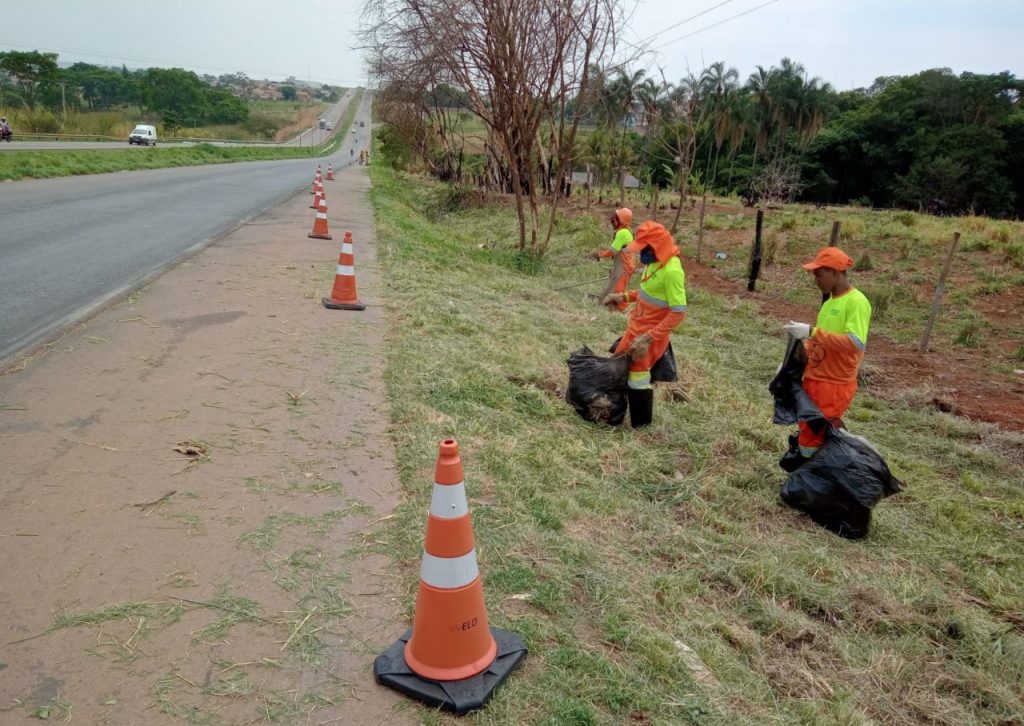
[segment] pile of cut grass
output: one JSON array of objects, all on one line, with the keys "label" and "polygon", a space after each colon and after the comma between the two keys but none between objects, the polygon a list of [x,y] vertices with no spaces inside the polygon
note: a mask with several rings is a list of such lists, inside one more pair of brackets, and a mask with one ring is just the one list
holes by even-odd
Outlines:
[{"label": "pile of cut grass", "polygon": [[[691,289],[689,317],[673,337],[686,401],[658,393],[653,426],[643,432],[598,427],[580,420],[559,396],[567,377],[565,358],[583,343],[600,350],[622,332],[623,318],[599,308],[586,296],[595,286],[552,291],[601,274],[584,255],[606,236],[602,214],[561,220],[548,258],[539,261],[518,255],[515,213],[497,206],[436,214],[445,190],[378,166],[371,168],[378,243],[390,317],[387,382],[399,468],[407,496],[380,545],[406,567],[395,574],[408,584],[410,615],[438,442],[451,435],[460,443],[491,624],[523,634],[531,655],[475,721],[499,724],[688,724],[1009,723],[1024,718],[1024,514],[1022,437],[919,408],[883,403],[864,388],[846,418],[852,429],[877,444],[908,489],[877,507],[870,537],[856,543],[837,538],[777,502],[782,473],[775,465],[788,431],[772,425],[767,383],[783,353],[783,342],[752,305]],[[446,718],[424,708],[423,721],[441,723]]]}]

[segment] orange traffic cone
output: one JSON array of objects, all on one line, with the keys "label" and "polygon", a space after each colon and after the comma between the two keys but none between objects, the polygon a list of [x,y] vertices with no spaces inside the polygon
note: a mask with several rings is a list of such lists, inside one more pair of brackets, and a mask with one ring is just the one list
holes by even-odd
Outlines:
[{"label": "orange traffic cone", "polygon": [[331,163],[329,163],[327,171],[326,180],[332,181],[335,180]]},{"label": "orange traffic cone", "polygon": [[314,197],[313,204],[309,207],[313,209],[318,209],[321,201],[326,201],[326,195],[322,184],[318,181],[314,186]]},{"label": "orange traffic cone", "polygon": [[327,206],[324,198],[318,196],[319,202],[312,232],[306,236],[311,238],[332,240],[334,238],[328,233],[327,210]]},{"label": "orange traffic cone", "polygon": [[365,305],[359,302],[356,289],[356,282],[354,270],[354,258],[351,232],[346,230],[336,270],[336,276],[330,298],[323,298],[322,303],[327,309],[365,310]]},{"label": "orange traffic cone", "polygon": [[374,670],[377,681],[415,698],[460,714],[482,707],[501,683],[528,654],[525,645],[519,635],[489,627],[463,480],[463,472],[457,441],[448,438],[440,444],[429,516],[413,628],[375,660]]}]

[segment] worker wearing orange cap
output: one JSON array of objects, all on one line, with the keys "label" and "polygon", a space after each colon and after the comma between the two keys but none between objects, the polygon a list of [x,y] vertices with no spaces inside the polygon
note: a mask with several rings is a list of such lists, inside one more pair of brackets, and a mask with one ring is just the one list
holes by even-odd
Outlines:
[{"label": "worker wearing orange cap", "polygon": [[659,223],[647,220],[639,227],[630,251],[639,251],[641,263],[645,265],[641,278],[640,289],[610,293],[603,300],[604,305],[617,307],[622,304],[634,304],[628,315],[627,329],[615,349],[615,354],[628,354],[632,360],[628,380],[627,396],[632,428],[639,428],[650,424],[653,417],[653,390],[651,386],[651,369],[668,347],[670,333],[685,319],[687,308],[685,285],[685,274],[678,256],[679,251],[670,233]]},{"label": "worker wearing orange cap", "polygon": [[[591,253],[591,257],[596,260],[604,258],[613,258],[613,264],[609,274],[608,283],[599,299],[603,300],[611,292],[620,293],[624,292],[636,268],[633,252],[626,249],[633,241],[633,235],[630,227],[634,213],[628,208],[615,209],[610,219],[614,232],[614,237],[610,247],[597,250]],[[623,311],[628,307],[628,303],[622,302],[616,306],[618,310]]]},{"label": "worker wearing orange cap", "polygon": [[[820,250],[812,261],[801,265],[804,269],[813,272],[817,287],[829,296],[820,309],[815,326],[793,321],[783,326],[784,331],[804,342],[807,359],[802,381],[803,388],[828,421],[841,425],[841,418],[850,405],[857,389],[857,373],[865,352],[872,309],[868,299],[848,282],[847,271],[854,261],[838,247],[825,247]],[[797,440],[798,452],[791,451],[780,463],[787,471],[795,470],[823,444],[825,437],[825,426],[818,426],[816,430],[801,420]]]}]

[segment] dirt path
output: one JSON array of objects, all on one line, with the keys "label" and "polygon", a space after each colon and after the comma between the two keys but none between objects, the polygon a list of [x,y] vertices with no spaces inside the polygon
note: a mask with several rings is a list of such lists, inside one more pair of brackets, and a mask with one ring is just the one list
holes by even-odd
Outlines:
[{"label": "dirt path", "polygon": [[[20,723],[33,716],[82,724],[242,723],[401,723],[409,720],[407,700],[372,683],[372,660],[405,629],[399,587],[373,535],[399,494],[382,385],[384,318],[375,268],[366,170],[353,166],[327,184],[331,241],[308,239],[314,216],[307,193],[298,195],[173,269],[151,285],[75,329],[19,370],[0,376],[0,633],[0,723]],[[354,231],[360,300],[371,305],[365,312],[326,311],[319,299],[330,291],[341,238],[345,229]]]}]

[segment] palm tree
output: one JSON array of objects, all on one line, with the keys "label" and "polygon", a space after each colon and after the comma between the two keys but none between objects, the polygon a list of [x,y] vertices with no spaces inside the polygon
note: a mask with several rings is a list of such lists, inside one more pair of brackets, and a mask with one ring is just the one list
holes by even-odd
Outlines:
[{"label": "palm tree", "polygon": [[610,93],[622,124],[621,137],[618,146],[619,153],[617,155],[620,165],[618,170],[620,189],[619,203],[623,205],[625,198],[625,163],[627,159],[625,144],[627,125],[633,114],[634,106],[637,100],[638,90],[646,74],[645,70],[641,69],[631,74],[621,69],[618,76],[610,86]]},{"label": "palm tree", "polygon": [[705,69],[701,76],[700,82],[710,109],[710,121],[715,143],[715,151],[714,174],[710,170],[710,147],[706,174],[709,184],[713,182],[717,175],[718,160],[722,144],[729,133],[730,110],[731,98],[735,95],[738,73],[735,68],[726,68],[724,61],[718,61]]},{"label": "palm tree", "polygon": [[755,139],[753,159],[751,174],[756,170],[758,153],[762,150],[768,148],[769,142],[774,126],[774,100],[771,93],[771,71],[766,71],[763,66],[757,65],[757,71],[749,76],[746,87],[753,100],[753,123],[755,130]]}]

